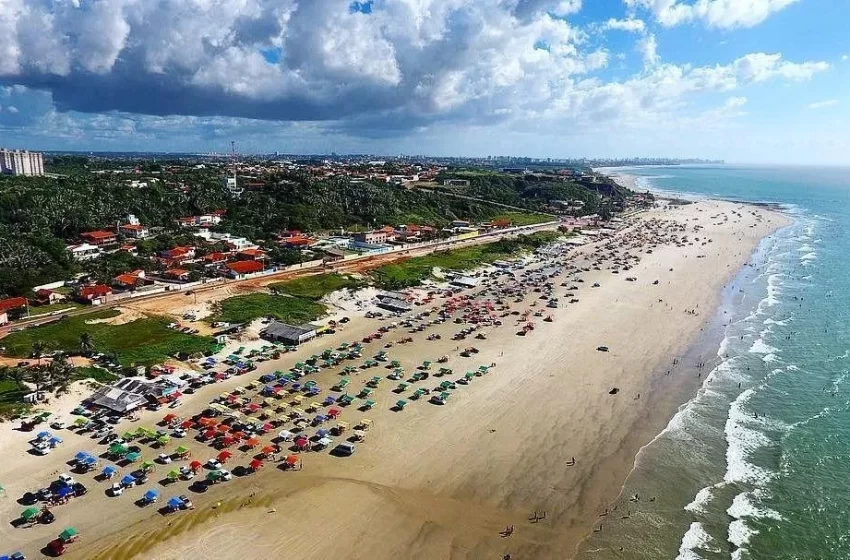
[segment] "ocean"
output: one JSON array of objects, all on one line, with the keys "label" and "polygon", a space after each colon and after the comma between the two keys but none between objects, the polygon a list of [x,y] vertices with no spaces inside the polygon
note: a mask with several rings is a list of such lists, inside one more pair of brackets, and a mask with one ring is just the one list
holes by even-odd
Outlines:
[{"label": "ocean", "polygon": [[580,547],[578,558],[673,559],[677,560],[754,559],[850,559],[850,273],[850,169],[791,167],[676,166],[648,168],[624,168],[615,172],[635,176],[639,187],[694,198],[705,197],[778,204],[795,222],[763,241],[749,262],[726,289],[713,328],[681,362],[703,381],[692,400],[682,406],[665,430],[640,451],[616,508],[599,516],[593,535]]}]

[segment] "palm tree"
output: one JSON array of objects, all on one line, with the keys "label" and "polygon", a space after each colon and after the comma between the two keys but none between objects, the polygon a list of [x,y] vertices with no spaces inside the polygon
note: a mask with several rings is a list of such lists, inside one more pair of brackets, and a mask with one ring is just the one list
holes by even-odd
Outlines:
[{"label": "palm tree", "polygon": [[65,355],[58,355],[47,367],[49,378],[57,393],[65,393],[69,392],[68,388],[74,376],[74,368]]},{"label": "palm tree", "polygon": [[79,344],[82,355],[87,356],[91,354],[94,348],[94,343],[92,338],[90,334],[86,332],[80,333]]},{"label": "palm tree", "polygon": [[32,343],[31,350],[31,356],[37,359],[38,366],[41,364],[41,360],[45,352],[47,347],[45,343],[41,340],[37,340]]}]

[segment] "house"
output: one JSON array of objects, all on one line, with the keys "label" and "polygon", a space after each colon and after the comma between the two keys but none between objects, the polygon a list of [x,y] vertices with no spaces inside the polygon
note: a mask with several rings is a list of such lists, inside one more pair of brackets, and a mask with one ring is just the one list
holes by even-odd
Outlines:
[{"label": "house", "polygon": [[148,283],[146,279],[146,275],[144,270],[137,270],[119,275],[113,279],[113,286],[123,290],[133,290]]},{"label": "house", "polygon": [[203,257],[205,265],[209,266],[221,264],[226,263],[230,256],[228,253],[218,252],[213,252],[208,254]]},{"label": "house", "polygon": [[273,321],[266,327],[260,331],[260,336],[267,340],[292,345],[297,345],[316,337],[318,327],[311,324],[306,324],[298,326],[289,325],[279,321]]},{"label": "house", "polygon": [[108,298],[112,293],[112,288],[108,286],[100,284],[96,284],[94,285],[90,285],[82,286],[77,289],[76,295],[77,299],[83,303],[94,305],[100,305],[106,302]]},{"label": "house", "polygon": [[265,251],[255,248],[249,248],[239,251],[237,254],[237,258],[240,260],[266,260],[266,255]]},{"label": "house", "polygon": [[166,271],[163,276],[177,281],[184,282],[188,282],[190,278],[190,271],[184,269],[174,268]]},{"label": "house", "polygon": [[102,252],[99,247],[90,243],[83,243],[66,246],[66,249],[74,260],[79,261],[83,261],[93,259],[101,256]]},{"label": "house", "polygon": [[408,302],[401,299],[397,299],[393,297],[387,297],[386,296],[378,298],[376,305],[381,308],[396,313],[404,313],[412,310],[412,305]]},{"label": "house", "polygon": [[0,324],[5,324],[12,320],[18,319],[28,315],[28,300],[24,297],[14,297],[0,300]]},{"label": "house", "polygon": [[138,256],[138,248],[135,246],[131,244],[126,244],[121,246],[118,250],[120,252],[125,252],[130,254],[134,256]]},{"label": "house", "polygon": [[140,224],[135,224],[131,223],[119,226],[119,230],[125,237],[133,239],[144,239],[151,236],[148,228]]},{"label": "house", "polygon": [[36,298],[36,302],[40,305],[48,305],[65,301],[66,297],[65,295],[54,291],[50,289],[41,288],[35,292]]},{"label": "house", "polygon": [[195,247],[187,246],[179,246],[160,252],[160,260],[169,266],[173,266],[180,265],[186,262],[194,260],[196,256],[196,251]]},{"label": "house", "polygon": [[264,271],[264,265],[262,261],[246,260],[244,261],[238,261],[225,264],[226,274],[232,278],[237,279],[246,275]]},{"label": "house", "polygon": [[475,278],[467,276],[457,276],[450,281],[451,285],[460,287],[465,288],[473,288],[478,285],[478,280]]},{"label": "house", "polygon": [[209,227],[220,224],[222,220],[222,217],[226,211],[224,210],[220,210],[211,213],[198,216],[193,216],[181,218],[177,220],[178,225],[182,227]]},{"label": "house", "polygon": [[112,232],[104,230],[98,230],[94,231],[86,232],[79,234],[81,238],[92,245],[100,247],[107,245],[115,244],[117,241],[117,235]]}]

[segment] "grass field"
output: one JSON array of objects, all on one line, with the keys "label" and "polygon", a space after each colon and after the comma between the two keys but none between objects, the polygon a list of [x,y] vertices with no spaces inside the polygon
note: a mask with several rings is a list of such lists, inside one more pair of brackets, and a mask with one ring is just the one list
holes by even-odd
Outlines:
[{"label": "grass field", "polygon": [[257,293],[228,298],[217,303],[213,315],[206,320],[211,322],[222,321],[233,323],[245,323],[261,317],[270,316],[291,324],[299,324],[314,320],[325,314],[326,310],[325,306],[305,297],[293,297],[281,295]]},{"label": "grass field", "polygon": [[73,380],[80,380],[91,379],[106,384],[111,383],[118,378],[116,375],[100,367],[76,367],[74,370]]},{"label": "grass field", "polygon": [[75,302],[63,302],[65,303],[60,303],[38,306],[33,306],[29,308],[30,316],[35,316],[42,315],[61,310],[74,310],[83,307],[83,305]]},{"label": "grass field", "polygon": [[7,417],[26,409],[27,405],[23,401],[23,396],[29,392],[25,386],[19,384],[13,380],[9,379],[0,379],[0,417]]},{"label": "grass field", "polygon": [[332,292],[343,289],[356,289],[363,286],[363,282],[351,277],[337,273],[326,273],[272,284],[269,286],[272,291],[283,294],[317,300]]},{"label": "grass field", "polygon": [[43,341],[49,350],[61,350],[72,354],[80,352],[79,340],[82,333],[87,333],[91,336],[95,352],[115,353],[122,365],[152,365],[161,362],[177,353],[187,354],[204,353],[212,350],[215,342],[212,338],[185,334],[167,328],[168,320],[157,318],[142,319],[119,325],[112,325],[101,323],[87,324],[88,321],[113,317],[121,313],[115,310],[105,310],[96,313],[67,318],[45,325],[10,334],[2,340],[7,355],[15,357],[27,357],[35,341]]},{"label": "grass field", "polygon": [[510,258],[524,251],[532,250],[556,239],[561,234],[554,232],[539,232],[526,236],[519,236],[514,239],[507,239],[484,245],[479,245],[434,253],[421,257],[416,257],[403,262],[386,265],[378,268],[371,273],[380,287],[387,289],[398,289],[416,285],[431,277],[434,268],[459,271],[472,269],[497,260]]}]

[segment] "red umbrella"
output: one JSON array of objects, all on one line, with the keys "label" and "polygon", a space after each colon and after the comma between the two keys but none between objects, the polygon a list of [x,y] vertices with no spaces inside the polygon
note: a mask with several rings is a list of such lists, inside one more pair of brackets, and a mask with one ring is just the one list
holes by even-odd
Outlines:
[{"label": "red umbrella", "polygon": [[261,449],[261,453],[265,455],[269,455],[275,452],[276,450],[277,449],[273,446],[270,445],[266,446]]},{"label": "red umbrella", "polygon": [[190,469],[191,469],[196,472],[200,470],[202,468],[202,464],[199,461],[195,460],[196,461],[192,461],[189,465]]},{"label": "red umbrella", "polygon": [[215,437],[217,433],[215,430],[211,429],[204,431],[203,435],[205,439],[211,439]]},{"label": "red umbrella", "polygon": [[232,453],[228,451],[222,451],[217,455],[217,459],[221,462],[225,462],[230,458],[232,457]]},{"label": "red umbrella", "polygon": [[262,427],[263,431],[267,432],[271,431],[274,427],[271,423],[264,423]]},{"label": "red umbrella", "polygon": [[262,467],[263,463],[262,461],[258,459],[254,459],[249,463],[249,467],[253,470],[257,470],[261,467]]},{"label": "red umbrella", "polygon": [[298,463],[299,459],[300,458],[296,455],[290,455],[286,457],[286,463],[290,465],[294,465]]},{"label": "red umbrella", "polygon": [[219,432],[224,433],[228,432],[230,430],[229,426],[223,424],[219,424],[217,428]]},{"label": "red umbrella", "polygon": [[254,447],[260,443],[260,439],[253,437],[251,438],[250,438],[246,441],[246,445],[250,447]]},{"label": "red umbrella", "polygon": [[327,415],[333,418],[335,418],[340,415],[341,411],[336,408],[332,408],[327,411]]},{"label": "red umbrella", "polygon": [[184,429],[188,429],[193,428],[195,424],[193,420],[189,419],[187,420],[186,420],[181,423],[181,427]]},{"label": "red umbrella", "polygon": [[163,422],[168,423],[172,422],[173,420],[177,418],[177,415],[173,413],[169,413],[164,416],[163,421]]}]

